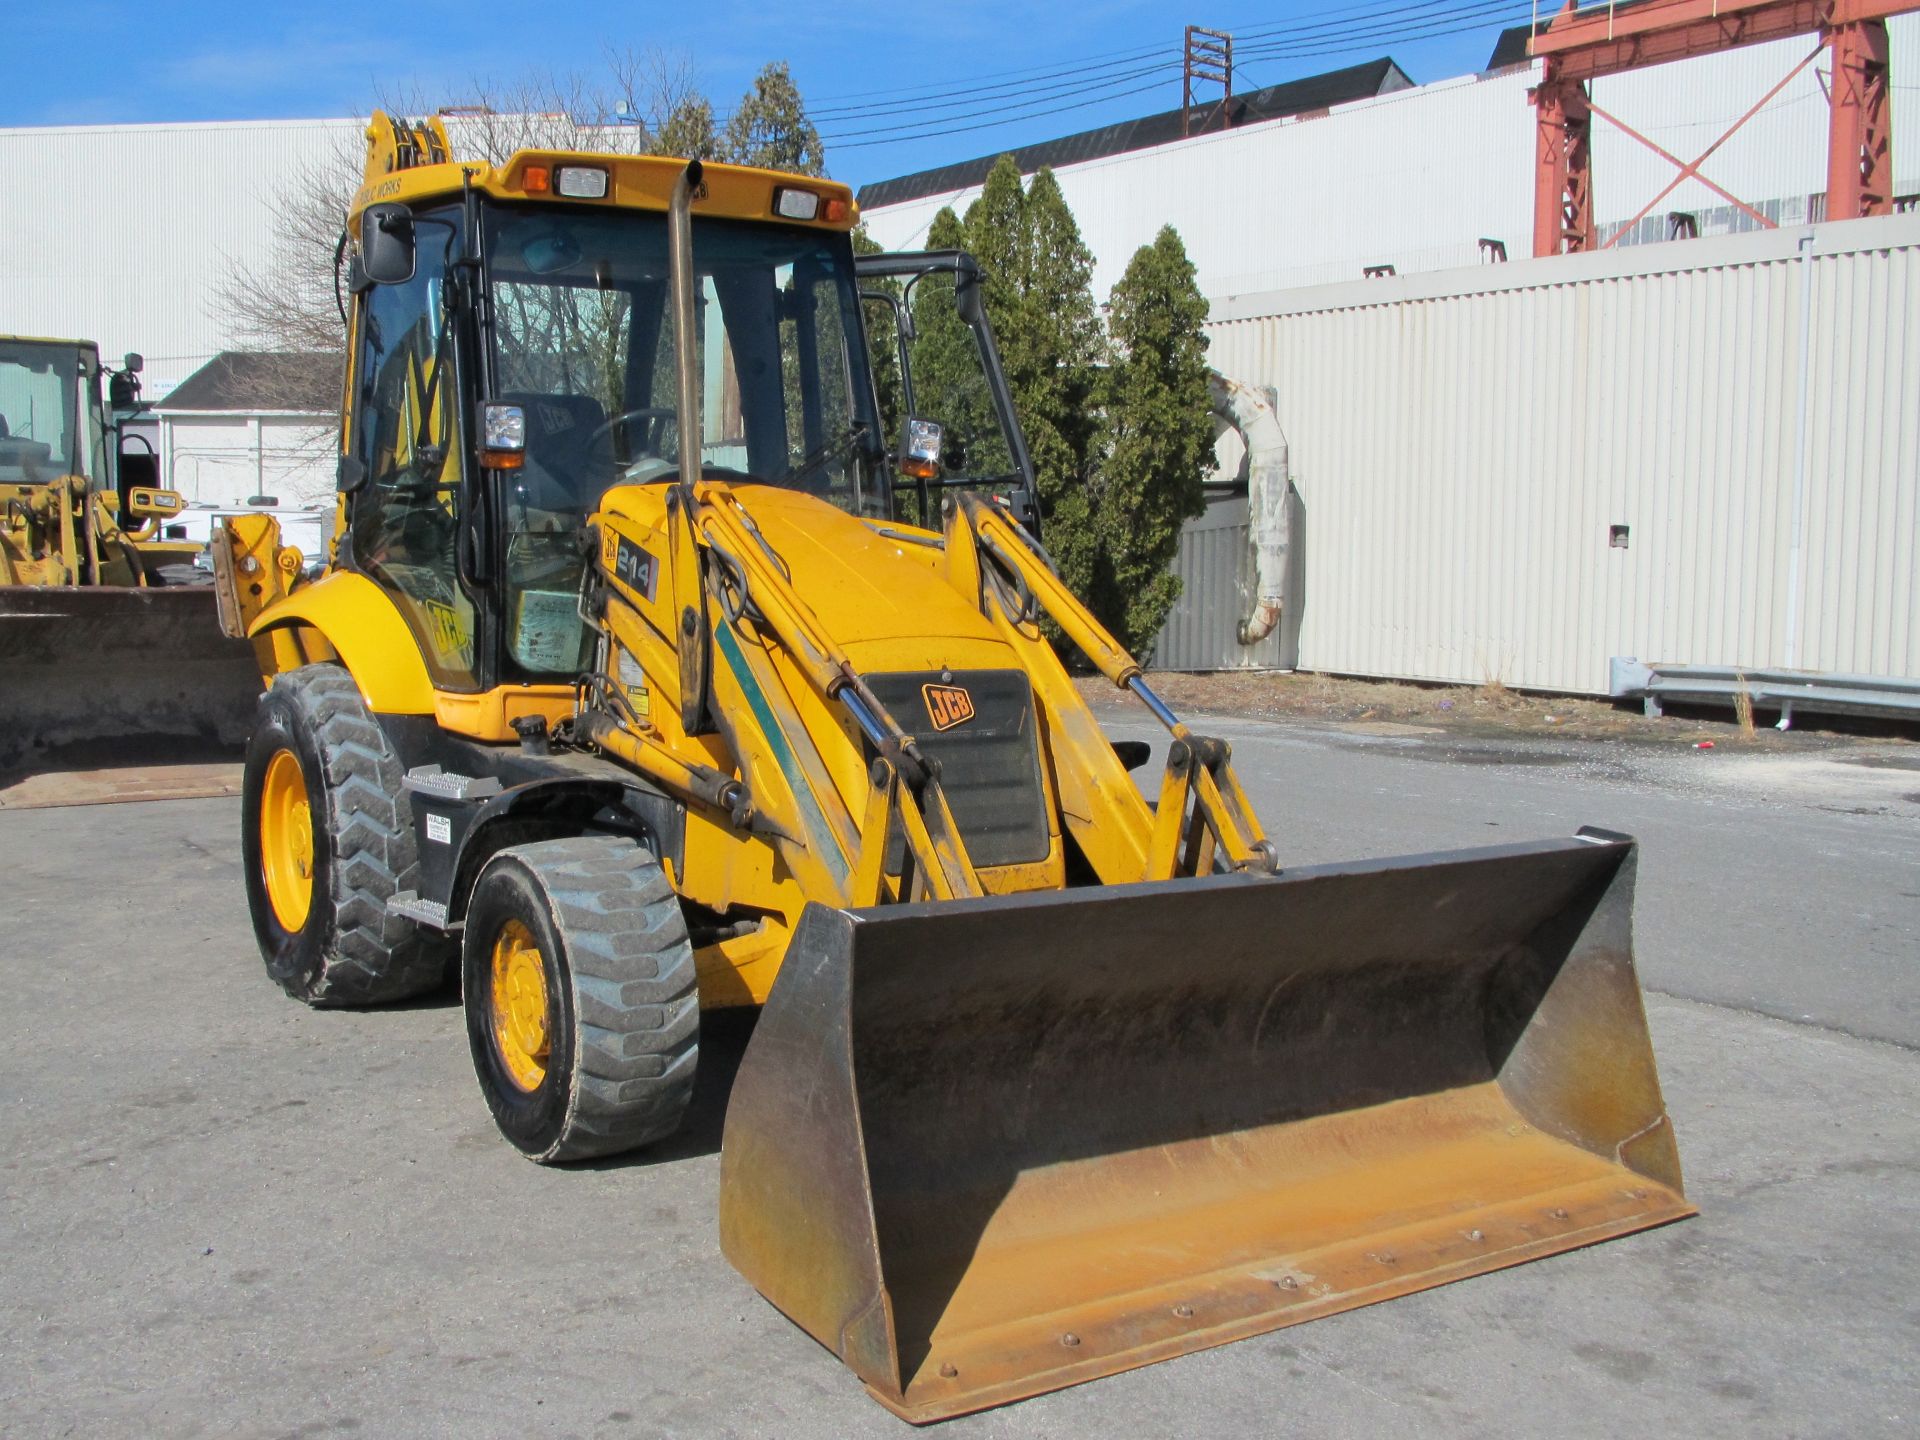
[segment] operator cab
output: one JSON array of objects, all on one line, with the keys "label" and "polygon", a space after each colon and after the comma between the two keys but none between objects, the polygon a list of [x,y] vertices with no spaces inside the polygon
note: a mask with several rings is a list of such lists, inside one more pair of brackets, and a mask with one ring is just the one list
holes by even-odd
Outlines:
[{"label": "operator cab", "polygon": [[100,364],[96,348],[85,342],[0,337],[0,483],[43,484],[68,475],[81,475],[94,484],[105,483],[109,473],[104,420],[99,393]]},{"label": "operator cab", "polygon": [[[341,474],[346,516],[334,563],[370,578],[391,596],[417,636],[435,690],[473,694],[506,685],[569,685],[591,665],[594,631],[580,616],[590,561],[586,526],[610,486],[677,481],[682,451],[668,216],[644,191],[678,166],[644,158],[585,166],[524,152],[477,184],[358,208],[348,287],[357,296]],[[937,485],[958,483],[1004,495],[1021,520],[1033,524],[1031,471],[988,334],[973,261],[954,252],[855,259],[847,229],[851,200],[801,191],[776,175],[708,167],[716,197],[692,218],[694,364],[701,432],[694,448],[707,478],[796,489],[867,520],[939,526]],[[534,191],[533,176],[592,177],[599,189]],[[913,411],[915,374],[943,413],[930,419]],[[879,300],[895,311],[870,331],[865,315]],[[610,172],[643,197],[609,193]]]},{"label": "operator cab", "polygon": [[[391,592],[428,643],[423,648],[438,688],[472,691],[500,681],[571,682],[589,662],[591,633],[578,617],[579,595],[588,560],[579,537],[609,486],[677,479],[676,369],[666,215],[650,210],[485,203],[477,206],[477,258],[462,261],[467,229],[458,203],[413,212],[413,274],[398,283],[355,282],[363,297],[356,340],[357,422],[347,440],[350,563]],[[701,216],[695,226],[702,467],[709,476],[801,489],[857,515],[888,519],[893,509],[887,454],[867,368],[850,246],[844,233]],[[512,468],[479,469],[472,448],[457,443],[456,396],[515,414],[521,449]],[[491,618],[474,601],[479,576],[500,576],[504,614]],[[483,662],[490,620],[499,629],[495,676]]]}]

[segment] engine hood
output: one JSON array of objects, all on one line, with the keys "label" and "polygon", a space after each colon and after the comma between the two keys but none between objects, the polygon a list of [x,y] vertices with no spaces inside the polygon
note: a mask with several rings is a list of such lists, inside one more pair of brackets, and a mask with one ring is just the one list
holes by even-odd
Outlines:
[{"label": "engine hood", "polygon": [[[800,492],[764,485],[737,485],[731,491],[791,573],[792,585],[826,630],[860,670],[868,672],[949,668],[1004,668],[1018,663],[986,618],[946,580],[941,551],[884,536],[871,525],[820,499]],[[606,509],[637,514],[646,500],[626,506],[618,488],[602,501]]]}]

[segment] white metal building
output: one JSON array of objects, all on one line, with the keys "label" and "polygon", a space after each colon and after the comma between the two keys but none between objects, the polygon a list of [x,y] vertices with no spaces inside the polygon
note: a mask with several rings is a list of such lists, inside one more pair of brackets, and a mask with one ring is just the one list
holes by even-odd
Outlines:
[{"label": "white metal building", "polygon": [[[1211,306],[1211,362],[1225,374],[1271,393],[1289,445],[1295,492],[1294,566],[1282,628],[1258,653],[1235,644],[1232,618],[1251,603],[1244,521],[1218,503],[1182,540],[1188,590],[1162,638],[1156,662],[1205,668],[1291,664],[1322,671],[1608,694],[1626,657],[1674,671],[1705,667],[1859,676],[1880,695],[1920,693],[1920,214],[1822,225],[1828,106],[1818,65],[1803,70],[1703,168],[1782,227],[1736,234],[1750,223],[1693,180],[1664,198],[1632,241],[1662,239],[1667,211],[1695,212],[1704,238],[1532,261],[1533,64],[1334,104],[1329,110],[1054,167],[1094,258],[1098,295],[1166,222],[1179,228]],[[1813,49],[1811,36],[1597,80],[1595,103],[1691,161]],[[1594,205],[1602,240],[1657,196],[1675,170],[1643,146],[1595,120]],[[1920,193],[1920,15],[1892,20],[1895,195]],[[979,190],[931,188],[932,176],[888,182],[865,220],[882,245],[913,249],[943,205],[963,210]],[[1485,265],[1481,239],[1504,240],[1511,263]],[[1366,265],[1393,265],[1396,278],[1361,280]]]},{"label": "white metal building", "polygon": [[[1365,265],[1392,264],[1400,274],[1480,263],[1482,238],[1501,239],[1514,260],[1527,256],[1532,225],[1534,118],[1527,94],[1539,67],[1526,63],[1500,72],[1450,79],[1336,105],[1324,111],[1054,167],[1095,261],[1095,296],[1105,296],[1135,251],[1169,222],[1178,229],[1196,266],[1203,294],[1215,299],[1359,277]],[[1597,80],[1595,102],[1687,160],[1700,153],[1813,48],[1810,38],[1757,46]],[[1803,71],[1705,164],[1703,171],[1751,203],[1773,202],[1781,224],[1807,222],[1809,198],[1825,190],[1827,105],[1818,64]],[[1675,171],[1646,149],[1596,119],[1594,130],[1595,211],[1603,235],[1655,197]],[[1891,20],[1896,194],[1920,192],[1920,14]],[[974,186],[863,209],[869,231],[887,249],[915,248],[943,205],[962,211],[979,193]],[[1725,202],[1691,179],[1659,205],[1658,218],[1675,209],[1710,216]],[[885,194],[917,189],[904,179],[885,183]]]},{"label": "white metal building", "polygon": [[222,352],[171,390],[156,406],[161,484],[178,491],[195,507],[240,507],[263,495],[293,508],[330,504],[335,490],[341,366],[337,357],[261,352]]},{"label": "white metal building", "polygon": [[1273,388],[1307,540],[1290,640],[1304,669],[1607,694],[1616,656],[1664,666],[1831,672],[1868,677],[1920,677],[1920,213],[1243,296],[1214,306],[1211,358],[1222,371]]},{"label": "white metal building", "polygon": [[243,341],[216,301],[221,281],[234,262],[259,267],[271,257],[285,194],[313,167],[358,163],[363,123],[354,119],[0,129],[0,173],[10,200],[0,207],[0,331],[83,337],[99,342],[103,356],[143,353],[147,399],[157,399],[220,352]]}]

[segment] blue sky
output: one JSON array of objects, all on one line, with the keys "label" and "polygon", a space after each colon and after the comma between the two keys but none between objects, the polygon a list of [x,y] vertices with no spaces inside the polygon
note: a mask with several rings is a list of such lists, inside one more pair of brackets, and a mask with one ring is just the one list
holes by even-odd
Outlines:
[{"label": "blue sky", "polygon": [[1242,52],[1235,88],[1247,89],[1391,54],[1419,82],[1482,68],[1502,22],[1528,14],[1528,4],[1467,0],[1340,0],[1328,5],[1213,0],[1216,8],[1106,0],[1069,7],[973,0],[956,6],[854,1],[776,6],[717,0],[682,5],[417,0],[304,5],[13,0],[5,30],[9,80],[0,90],[0,126],[316,117],[362,113],[382,94],[403,93],[454,105],[545,71],[577,72],[590,82],[604,74],[606,48],[656,49],[687,63],[723,115],[765,61],[787,60],[826,137],[829,171],[855,185],[1175,106],[1180,98],[1178,55],[1184,24],[1202,24],[1235,33]]}]

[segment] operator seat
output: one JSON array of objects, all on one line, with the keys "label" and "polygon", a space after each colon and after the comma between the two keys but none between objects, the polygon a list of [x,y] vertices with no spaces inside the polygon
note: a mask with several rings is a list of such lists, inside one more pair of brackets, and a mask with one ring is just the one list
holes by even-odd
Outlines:
[{"label": "operator seat", "polygon": [[521,407],[526,421],[525,464],[508,478],[509,509],[583,516],[596,508],[603,492],[615,477],[610,433],[593,438],[607,419],[602,405],[590,395],[509,392],[500,396],[501,402]]}]

